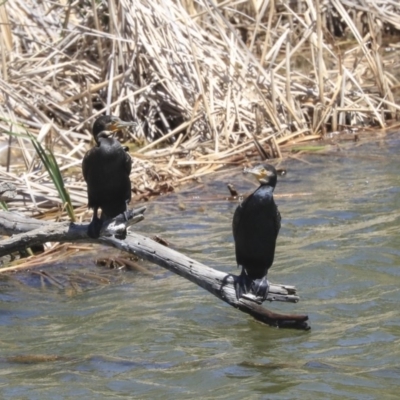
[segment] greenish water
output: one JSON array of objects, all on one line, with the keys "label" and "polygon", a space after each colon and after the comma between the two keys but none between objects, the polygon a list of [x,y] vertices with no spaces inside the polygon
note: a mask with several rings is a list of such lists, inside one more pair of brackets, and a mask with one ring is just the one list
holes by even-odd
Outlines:
[{"label": "greenish water", "polygon": [[[284,162],[289,174],[278,182],[276,200],[282,215],[282,227],[278,241],[276,259],[268,277],[272,282],[294,284],[302,298],[298,304],[271,303],[265,306],[276,311],[309,314],[312,329],[308,332],[275,329],[259,324],[191,283],[160,268],[148,265],[155,277],[133,272],[115,272],[115,280],[108,285],[88,287],[75,294],[53,288],[43,288],[33,282],[24,287],[13,279],[0,281],[0,399],[113,399],[126,398],[149,399],[398,399],[400,377],[400,228],[400,135],[392,135],[389,139],[328,156],[309,156]],[[209,196],[227,196],[226,183],[231,181],[241,191],[254,190],[255,184],[236,169],[229,174],[219,174],[188,192],[164,197],[149,205],[146,218],[136,229],[148,235],[158,234],[169,241],[173,247],[202,262],[225,271],[237,272],[231,232],[231,221],[236,204],[223,201],[206,201]],[[92,255],[86,259],[70,260],[62,267],[85,268],[94,261]],[[16,358],[29,355],[54,357],[53,362]],[[106,254],[109,250],[99,247],[96,255]]]}]

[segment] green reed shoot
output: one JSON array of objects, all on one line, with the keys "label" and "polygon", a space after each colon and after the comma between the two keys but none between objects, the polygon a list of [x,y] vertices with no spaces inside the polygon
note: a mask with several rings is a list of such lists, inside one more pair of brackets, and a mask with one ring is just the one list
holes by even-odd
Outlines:
[{"label": "green reed shoot", "polygon": [[72,221],[75,222],[75,218],[74,211],[68,191],[65,186],[62,175],[56,160],[53,153],[48,149],[44,149],[40,143],[31,135],[29,135],[31,141],[38,155],[43,163],[59,194],[60,198],[61,198],[69,216]]}]

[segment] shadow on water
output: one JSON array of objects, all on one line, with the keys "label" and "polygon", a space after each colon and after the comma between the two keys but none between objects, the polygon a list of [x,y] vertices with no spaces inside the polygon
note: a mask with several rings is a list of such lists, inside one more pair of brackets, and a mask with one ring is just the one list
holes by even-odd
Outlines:
[{"label": "shadow on water", "polygon": [[[296,285],[301,297],[299,304],[268,304],[268,309],[309,314],[312,328],[310,332],[282,330],[267,327],[238,312],[191,283],[159,267],[148,265],[154,276],[131,272],[106,271],[94,266],[93,259],[110,251],[100,246],[95,254],[82,259],[71,259],[57,267],[72,273],[86,271],[107,277],[107,283],[81,284],[81,290],[64,290],[44,285],[38,276],[2,278],[0,282],[0,398],[63,399],[80,397],[93,399],[116,398],[152,399],[156,398],[249,399],[344,399],[397,398],[399,373],[400,341],[400,319],[398,315],[400,276],[400,182],[399,135],[392,135],[384,142],[370,144],[328,156],[306,156],[305,161],[290,159],[285,163],[289,174],[278,182],[276,200],[283,218],[275,262],[270,272],[270,281]],[[230,223],[237,204],[223,200],[228,194],[225,183],[232,182],[240,192],[254,190],[254,183],[235,169],[233,173],[218,174],[193,190],[170,195],[149,204],[145,219],[137,228],[142,234],[162,236],[180,251],[202,262],[226,272],[237,273]],[[221,201],[204,201],[203,193],[221,196]]]}]

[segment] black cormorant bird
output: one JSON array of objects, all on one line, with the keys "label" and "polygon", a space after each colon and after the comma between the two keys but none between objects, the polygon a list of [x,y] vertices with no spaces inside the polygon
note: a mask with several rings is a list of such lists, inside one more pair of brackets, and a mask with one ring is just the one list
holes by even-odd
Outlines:
[{"label": "black cormorant bird", "polygon": [[[131,184],[129,176],[131,171],[132,160],[126,148],[121,145],[119,141],[111,136],[113,133],[126,126],[130,126],[136,124],[131,122],[125,122],[114,116],[101,116],[94,122],[92,130],[96,145],[85,154],[82,164],[82,169],[84,178],[87,184],[88,200],[88,207],[93,209],[93,217],[88,230],[89,237],[95,238],[99,237],[102,224],[107,219],[113,218],[122,213],[126,212],[127,206],[131,199]],[[101,218],[98,217],[98,208],[102,209]]]},{"label": "black cormorant bird", "polygon": [[280,229],[281,221],[281,217],[273,198],[273,192],[277,182],[277,173],[274,167],[268,164],[264,164],[244,171],[255,175],[261,185],[238,206],[235,212],[233,220],[233,234],[235,242],[235,247],[237,264],[242,267],[242,271],[235,284],[236,295],[238,300],[244,293],[251,291],[256,295],[266,299],[269,285],[266,277],[267,273],[273,262],[277,237]]}]

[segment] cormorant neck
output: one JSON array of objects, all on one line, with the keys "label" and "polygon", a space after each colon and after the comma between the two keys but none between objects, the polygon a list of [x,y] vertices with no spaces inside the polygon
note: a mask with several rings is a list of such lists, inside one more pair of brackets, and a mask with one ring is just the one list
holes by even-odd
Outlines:
[{"label": "cormorant neck", "polygon": [[276,176],[272,176],[267,179],[259,179],[260,185],[261,186],[269,186],[273,188],[273,190],[276,186],[277,182],[277,178]]},{"label": "cormorant neck", "polygon": [[110,139],[110,133],[106,131],[102,131],[99,133],[94,137],[97,145],[99,145],[101,140],[105,140]]}]

